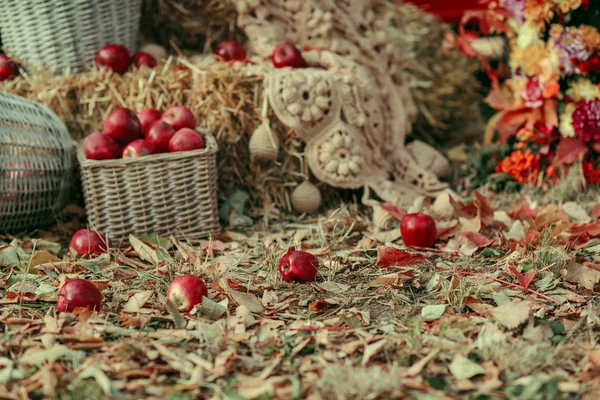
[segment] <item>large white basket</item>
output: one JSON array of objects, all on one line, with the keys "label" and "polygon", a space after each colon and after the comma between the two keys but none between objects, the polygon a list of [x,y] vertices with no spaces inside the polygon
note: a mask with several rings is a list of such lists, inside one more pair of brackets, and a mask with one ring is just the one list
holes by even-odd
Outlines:
[{"label": "large white basket", "polygon": [[141,0],[0,0],[0,34],[7,53],[35,67],[47,69],[59,73],[69,66],[75,71],[79,71],[90,65],[99,49],[107,43],[117,43],[125,46],[132,52],[136,51],[141,9]]},{"label": "large white basket", "polygon": [[55,221],[57,213],[62,210],[68,198],[74,163],[74,155],[72,149],[72,140],[67,129],[58,116],[43,105],[9,93],[0,92],[0,231],[9,231],[13,234],[18,229],[42,226]]}]

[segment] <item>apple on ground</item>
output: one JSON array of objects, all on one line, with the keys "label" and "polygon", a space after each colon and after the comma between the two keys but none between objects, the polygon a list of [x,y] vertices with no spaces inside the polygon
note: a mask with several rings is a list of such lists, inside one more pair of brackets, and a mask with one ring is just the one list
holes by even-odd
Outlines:
[{"label": "apple on ground", "polygon": [[194,129],[196,126],[196,120],[192,112],[187,107],[183,106],[173,106],[168,109],[163,115],[161,119],[174,127],[176,131],[177,131],[183,128],[187,128]]},{"label": "apple on ground", "polygon": [[96,56],[96,64],[99,70],[110,70],[121,74],[127,71],[130,63],[130,54],[128,50],[125,46],[110,43],[102,47],[98,52]]},{"label": "apple on ground", "polygon": [[435,221],[431,216],[421,213],[413,213],[411,214],[407,214],[402,218],[401,225],[401,231],[402,239],[405,245],[412,248],[429,248],[433,247],[437,239],[437,229]]},{"label": "apple on ground", "polygon": [[224,61],[244,61],[246,58],[246,53],[244,48],[242,44],[235,40],[225,40],[220,43],[215,49],[214,53],[217,57]]},{"label": "apple on ground", "polygon": [[170,152],[179,152],[196,150],[205,148],[204,140],[200,134],[192,129],[188,128],[182,128],[176,132],[170,140],[168,146]]},{"label": "apple on ground", "polygon": [[160,120],[162,116],[161,112],[154,108],[145,108],[136,115],[141,125],[141,131],[144,136],[146,135],[151,124],[156,121]]},{"label": "apple on ground", "polygon": [[154,154],[154,148],[149,142],[144,139],[136,139],[125,146],[123,150],[122,156],[124,159],[129,158],[136,158]]},{"label": "apple on ground", "polygon": [[18,64],[4,54],[0,54],[0,82],[11,79],[19,75]]},{"label": "apple on ground", "polygon": [[184,312],[188,312],[196,305],[202,303],[202,299],[208,295],[207,288],[203,280],[193,275],[184,275],[176,278],[170,284],[167,293],[167,300],[174,304],[177,309]]},{"label": "apple on ground", "polygon": [[83,151],[86,158],[94,160],[103,160],[120,158],[122,151],[121,147],[117,141],[111,137],[100,132],[95,132],[85,138],[82,144]]},{"label": "apple on ground", "polygon": [[272,63],[275,68],[282,68],[286,67],[297,68],[304,68],[308,66],[308,64],[303,57],[301,52],[293,45],[289,43],[284,43],[277,46],[274,50],[271,57]]},{"label": "apple on ground", "polygon": [[79,279],[68,279],[59,290],[57,296],[57,310],[59,313],[66,312],[71,312],[78,308],[86,308],[90,310],[100,312],[102,305],[102,294],[98,288],[87,280]]},{"label": "apple on ground", "polygon": [[176,133],[175,128],[162,120],[159,120],[152,123],[149,128],[145,136],[145,140],[153,147],[155,153],[164,153],[169,152],[169,145],[170,141]]},{"label": "apple on ground", "polygon": [[71,256],[76,255],[72,252],[74,251],[83,257],[96,257],[106,252],[111,245],[110,241],[107,242],[105,238],[95,231],[83,228],[77,231],[72,237],[70,242]]},{"label": "apple on ground", "polygon": [[135,67],[139,68],[142,66],[147,66],[148,68],[152,68],[156,67],[157,63],[156,59],[151,55],[149,53],[143,52],[138,52],[133,55],[132,59],[132,63]]},{"label": "apple on ground", "polygon": [[304,251],[289,251],[280,259],[279,270],[284,281],[289,282],[298,282],[298,283],[314,281],[317,275],[319,264],[318,259],[313,255]]},{"label": "apple on ground", "polygon": [[103,133],[110,136],[116,140],[121,144],[124,145],[134,140],[142,137],[141,124],[135,113],[130,109],[122,107],[119,107],[112,110],[105,119],[103,123]]}]

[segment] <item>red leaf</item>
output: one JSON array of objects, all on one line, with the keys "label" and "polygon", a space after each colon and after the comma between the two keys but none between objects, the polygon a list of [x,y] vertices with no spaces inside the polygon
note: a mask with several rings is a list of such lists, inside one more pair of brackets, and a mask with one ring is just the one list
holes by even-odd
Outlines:
[{"label": "red leaf", "polygon": [[592,237],[596,237],[600,236],[600,222],[593,223],[577,225],[573,225],[569,231],[570,233],[575,234],[586,234]]},{"label": "red leaf", "polygon": [[513,106],[512,101],[504,96],[504,95],[500,89],[492,89],[489,93],[485,100],[486,103],[493,108],[498,111],[507,109]]},{"label": "red leaf", "polygon": [[320,299],[319,300],[312,302],[309,306],[310,311],[313,313],[321,313],[325,311],[333,305],[329,303],[326,300]]},{"label": "red leaf", "polygon": [[398,220],[399,220],[400,222],[406,213],[405,211],[399,208],[388,202],[384,203],[379,206],[384,209],[386,211],[393,217]]},{"label": "red leaf", "polygon": [[533,279],[535,275],[535,271],[531,271],[531,272],[525,275],[524,275],[517,270],[514,266],[510,265],[509,269],[511,272],[517,279],[525,291],[526,290],[527,290]]},{"label": "red leaf", "polygon": [[426,258],[421,254],[416,254],[410,253],[391,247],[379,246],[377,250],[378,252],[376,266],[380,268],[385,268],[395,266],[401,267],[411,265],[423,263],[427,262]]},{"label": "red leaf", "polygon": [[591,215],[592,213],[592,218],[596,219],[600,218],[600,203],[593,208]]},{"label": "red leaf", "polygon": [[587,146],[580,140],[576,138],[568,137],[564,137],[560,142],[557,147],[556,157],[556,161],[558,165],[570,164],[580,159],[580,157],[588,151]]},{"label": "red leaf", "polygon": [[473,232],[463,232],[459,233],[466,238],[472,243],[479,248],[488,246],[493,242],[487,238],[483,235],[479,233]]}]

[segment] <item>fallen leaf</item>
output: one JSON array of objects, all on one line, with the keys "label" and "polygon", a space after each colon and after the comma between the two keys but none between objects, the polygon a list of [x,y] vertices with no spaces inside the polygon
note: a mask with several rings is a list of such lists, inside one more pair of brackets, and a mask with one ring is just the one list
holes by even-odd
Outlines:
[{"label": "fallen leaf", "polygon": [[129,236],[129,240],[133,248],[141,259],[153,263],[159,263],[160,261],[156,252],[154,248],[145,243],[131,234]]},{"label": "fallen leaf", "polygon": [[318,286],[324,290],[329,292],[338,294],[348,292],[351,288],[351,286],[346,284],[330,281],[324,281],[326,282],[319,283]]},{"label": "fallen leaf", "polygon": [[123,394],[118,391],[113,385],[111,381],[105,373],[100,369],[96,366],[92,365],[88,367],[78,375],[79,379],[93,378],[101,389],[102,389],[106,396],[113,398],[124,398]]},{"label": "fallen leaf", "polygon": [[515,276],[525,291],[528,288],[532,281],[535,275],[535,270],[528,273],[524,275],[515,268],[514,266],[510,265],[509,268],[510,272]]},{"label": "fallen leaf", "polygon": [[28,266],[28,271],[26,272],[32,273],[35,271],[35,267],[42,264],[49,263],[61,262],[61,259],[60,259],[51,253],[45,250],[36,251],[30,259]]},{"label": "fallen leaf", "polygon": [[140,311],[146,303],[152,296],[154,292],[151,290],[145,290],[135,294],[130,297],[128,301],[123,308],[122,312],[131,312],[136,313]]},{"label": "fallen leaf", "polygon": [[406,213],[405,211],[399,208],[388,202],[382,204],[380,204],[380,207],[389,213],[391,216],[399,221],[401,221],[404,216]]},{"label": "fallen leaf", "polygon": [[201,306],[199,310],[202,315],[210,319],[216,320],[226,313],[227,309],[225,306],[210,299],[204,296]]},{"label": "fallen leaf", "polygon": [[332,306],[332,304],[331,304],[325,300],[321,299],[318,300],[311,303],[310,302],[309,308],[311,312],[316,314],[324,312]]},{"label": "fallen leaf", "polygon": [[593,290],[595,286],[600,280],[600,271],[593,269],[587,267],[578,263],[573,263],[569,266],[565,280],[569,282],[581,284],[585,289]]},{"label": "fallen leaf", "polygon": [[597,204],[592,210],[592,217],[595,219],[599,219],[600,217],[600,204]]},{"label": "fallen leaf", "polygon": [[0,267],[15,266],[19,264],[20,260],[19,256],[17,251],[16,244],[12,243],[6,245],[0,246]]},{"label": "fallen leaf", "polygon": [[436,305],[428,305],[422,308],[421,312],[421,316],[427,321],[431,321],[439,319],[442,316],[446,309],[446,305],[444,304],[440,304]]},{"label": "fallen leaf", "polygon": [[49,349],[42,350],[38,350],[33,352],[27,352],[17,361],[21,364],[28,365],[34,365],[38,366],[42,365],[46,363],[53,363],[60,359],[68,353],[73,352],[67,346],[61,345],[56,345]]},{"label": "fallen leaf", "polygon": [[453,376],[457,379],[460,380],[468,379],[481,374],[485,374],[485,369],[480,365],[472,361],[458,353],[448,367]]},{"label": "fallen leaf", "polygon": [[517,327],[528,319],[532,309],[531,303],[523,300],[513,300],[490,310],[490,314],[499,322],[509,329],[513,329]]},{"label": "fallen leaf", "polygon": [[571,137],[563,137],[560,141],[556,149],[556,163],[559,165],[571,164],[580,159],[582,155],[588,151],[587,145],[579,139]]},{"label": "fallen leaf", "polygon": [[172,317],[176,328],[180,329],[184,329],[187,324],[186,320],[173,303],[167,299],[166,304],[167,310]]},{"label": "fallen leaf", "polygon": [[590,217],[583,207],[579,204],[575,202],[567,202],[562,205],[561,209],[565,211],[570,217],[581,222],[590,220]]},{"label": "fallen leaf", "polygon": [[410,253],[388,246],[379,246],[377,249],[377,257],[376,266],[380,268],[385,268],[395,266],[406,266],[424,263],[424,262],[428,262],[422,254],[414,253]]},{"label": "fallen leaf", "polygon": [[414,270],[404,271],[408,274],[398,272],[384,275],[380,276],[374,280],[369,284],[372,286],[379,285],[402,286],[404,281],[407,281],[413,278]]},{"label": "fallen leaf", "polygon": [[226,280],[223,279],[219,281],[219,286],[221,286],[226,294],[230,296],[238,305],[243,305],[247,308],[252,312],[257,313],[261,313],[265,311],[265,309],[261,302],[256,296],[251,293],[237,291],[230,288]]},{"label": "fallen leaf", "polygon": [[383,349],[383,348],[387,343],[387,339],[383,339],[376,342],[370,344],[366,346],[365,347],[362,360],[362,365],[366,365],[370,359]]}]

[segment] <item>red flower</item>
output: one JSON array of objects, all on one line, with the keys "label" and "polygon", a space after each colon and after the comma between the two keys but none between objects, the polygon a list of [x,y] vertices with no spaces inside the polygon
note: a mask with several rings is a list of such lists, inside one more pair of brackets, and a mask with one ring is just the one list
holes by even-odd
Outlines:
[{"label": "red flower", "polygon": [[519,93],[525,102],[525,106],[531,108],[540,108],[543,104],[543,90],[544,88],[541,82],[536,78],[531,78],[528,82],[524,89]]},{"label": "red flower", "polygon": [[585,179],[588,184],[600,184],[600,169],[596,169],[594,163],[589,161],[583,161],[582,164],[583,172]]},{"label": "red flower", "polygon": [[584,142],[596,141],[600,140],[600,100],[595,100],[591,101],[587,100],[581,100],[576,103],[576,107],[572,117],[572,124],[574,128],[576,136],[578,136]]}]

